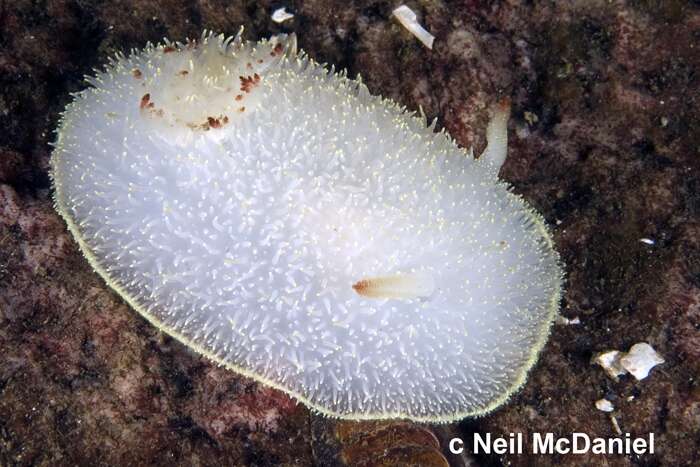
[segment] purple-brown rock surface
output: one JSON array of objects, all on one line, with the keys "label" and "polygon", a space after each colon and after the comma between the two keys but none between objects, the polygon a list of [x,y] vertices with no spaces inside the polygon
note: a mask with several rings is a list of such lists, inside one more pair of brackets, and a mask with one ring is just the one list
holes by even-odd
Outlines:
[{"label": "purple-brown rock surface", "polygon": [[[390,17],[395,3],[326,1],[257,2],[150,0],[0,0],[0,466],[114,465],[535,465],[700,466],[700,4],[697,0],[451,1],[407,1],[427,30],[436,36],[433,51],[426,48]],[[547,217],[567,270],[567,283],[561,314],[581,324],[557,325],[525,387],[511,401],[488,416],[442,427],[401,422],[341,422],[319,417],[283,394],[215,366],[149,325],[93,273],[52,206],[47,165],[60,111],[84,85],[82,78],[111,54],[163,38],[198,37],[203,28],[234,34],[242,24],[250,40],[279,32],[296,32],[300,46],[313,57],[361,75],[371,90],[436,118],[461,145],[483,148],[488,106],[503,95],[512,99],[509,157],[500,175]],[[495,436],[552,432],[561,437],[579,431],[595,437],[616,436],[614,420],[622,431],[636,436],[657,435],[654,455],[545,455],[522,454],[455,456],[447,450],[450,437],[490,433]],[[666,361],[640,382],[628,375],[616,382],[589,361],[596,353],[611,349],[626,350],[637,342],[648,342]],[[278,25],[269,16],[283,5],[296,17]],[[601,397],[610,400],[616,409],[609,414],[594,407]]]}]

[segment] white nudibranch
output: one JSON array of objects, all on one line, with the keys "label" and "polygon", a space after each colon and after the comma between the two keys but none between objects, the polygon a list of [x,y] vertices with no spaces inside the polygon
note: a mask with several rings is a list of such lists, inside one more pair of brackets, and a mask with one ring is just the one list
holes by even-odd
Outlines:
[{"label": "white nudibranch", "polygon": [[77,94],[63,114],[51,163],[56,206],[92,266],[118,294],[155,326],[219,364],[281,390],[322,414],[349,419],[406,418],[419,421],[443,422],[486,413],[501,404],[522,385],[545,342],[560,301],[563,272],[543,218],[497,177],[506,156],[508,105],[496,106],[487,132],[488,147],[478,160],[420,117],[393,102],[370,94],[363,83],[323,67],[296,49],[295,37],[282,35],[255,43],[205,33],[200,40],[151,46],[116,58],[89,80],[92,86]]}]

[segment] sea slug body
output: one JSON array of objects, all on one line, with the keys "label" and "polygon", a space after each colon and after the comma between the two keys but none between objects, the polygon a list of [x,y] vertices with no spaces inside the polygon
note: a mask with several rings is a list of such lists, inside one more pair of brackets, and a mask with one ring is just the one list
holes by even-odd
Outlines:
[{"label": "sea slug body", "polygon": [[485,413],[502,404],[522,383],[545,342],[558,307],[562,284],[562,268],[542,217],[497,177],[506,155],[508,106],[496,107],[487,131],[488,147],[478,160],[418,117],[392,102],[370,94],[362,83],[325,69],[297,50],[294,36],[277,36],[261,42],[243,42],[240,34],[234,38],[204,34],[200,40],[158,45],[114,59],[64,111],[51,161],[56,206],[92,266],[132,307],[160,329],[222,365],[284,391],[322,414],[351,419],[407,418],[422,421],[448,421]]}]

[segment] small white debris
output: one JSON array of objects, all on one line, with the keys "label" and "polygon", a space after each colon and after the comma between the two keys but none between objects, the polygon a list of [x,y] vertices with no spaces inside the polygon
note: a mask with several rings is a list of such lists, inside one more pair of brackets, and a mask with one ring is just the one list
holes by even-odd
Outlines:
[{"label": "small white debris", "polygon": [[604,398],[597,400],[595,403],[596,408],[601,411],[606,412],[611,412],[615,409],[614,408],[613,404],[608,400]]},{"label": "small white debris", "polygon": [[651,239],[647,238],[641,238],[639,241],[648,245],[654,245],[655,243],[655,241]]},{"label": "small white debris", "polygon": [[556,319],[556,324],[563,325],[577,325],[581,323],[581,322],[578,316],[571,319],[567,318],[563,316],[559,315]]},{"label": "small white debris", "polygon": [[613,350],[594,355],[593,363],[600,365],[613,380],[618,381],[618,376],[626,374],[628,372],[620,365],[621,351]]},{"label": "small white debris", "polygon": [[276,9],[271,16],[272,20],[277,23],[281,23],[285,21],[294,17],[294,14],[292,14],[286,11],[286,7]]},{"label": "small white debris", "polygon": [[667,127],[668,123],[669,123],[669,119],[666,117],[661,117],[660,121],[661,125],[663,128]]},{"label": "small white debris", "polygon": [[623,368],[634,376],[637,380],[641,380],[647,377],[651,368],[666,361],[647,343],[637,343],[631,347],[630,351],[624,356],[620,358],[620,363]]},{"label": "small white debris", "polygon": [[635,398],[634,394],[629,396],[625,399],[629,402],[633,401]]},{"label": "small white debris", "polygon": [[399,22],[417,38],[427,47],[432,50],[434,40],[434,36],[427,31],[418,23],[416,14],[406,5],[402,5],[393,10],[392,14],[397,18]]}]

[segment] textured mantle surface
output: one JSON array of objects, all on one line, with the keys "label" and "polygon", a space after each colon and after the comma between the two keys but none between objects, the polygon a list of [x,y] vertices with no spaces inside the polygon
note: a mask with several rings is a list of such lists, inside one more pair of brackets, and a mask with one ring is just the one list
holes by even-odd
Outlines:
[{"label": "textured mantle surface", "polygon": [[[0,465],[138,464],[181,465],[374,465],[378,464],[465,465],[693,465],[700,462],[700,388],[694,375],[700,374],[700,57],[700,5],[692,1],[615,1],[529,2],[525,1],[409,2],[423,25],[437,38],[430,52],[390,17],[393,2],[296,2],[285,4],[297,16],[279,26],[269,18],[279,2],[93,1],[0,1],[0,356]],[[319,418],[282,394],[216,367],[158,332],[121,301],[92,272],[51,205],[47,165],[58,114],[82,84],[81,77],[112,53],[168,37],[198,36],[203,28],[234,34],[244,24],[248,39],[280,32],[297,32],[300,45],[313,57],[361,75],[371,90],[435,117],[462,145],[483,148],[487,106],[503,94],[513,98],[509,157],[501,174],[549,220],[569,276],[561,314],[582,324],[557,326],[526,386],[508,404],[487,417],[444,426],[391,423],[348,423]],[[551,432],[563,435],[576,431],[604,437],[615,434],[610,418],[593,404],[604,396],[613,402],[619,428],[636,436],[656,433],[657,452],[652,456],[553,456],[457,457],[446,452],[447,440],[454,435]],[[649,343],[667,360],[640,383],[627,376],[616,383],[588,361],[595,352],[626,348],[642,340]]]}]

